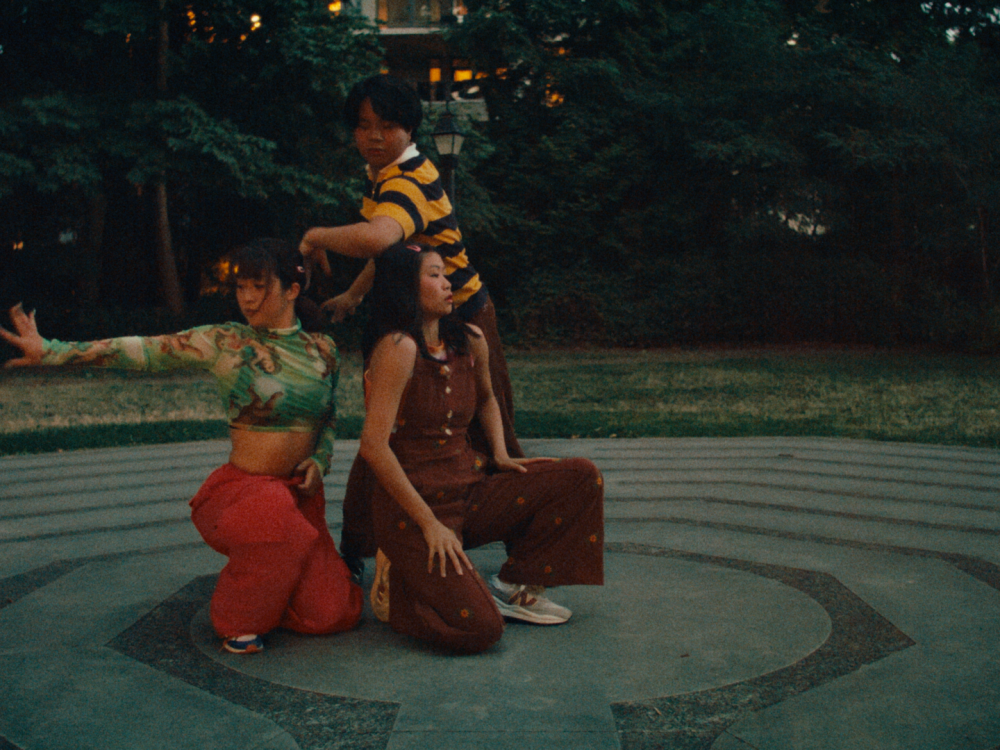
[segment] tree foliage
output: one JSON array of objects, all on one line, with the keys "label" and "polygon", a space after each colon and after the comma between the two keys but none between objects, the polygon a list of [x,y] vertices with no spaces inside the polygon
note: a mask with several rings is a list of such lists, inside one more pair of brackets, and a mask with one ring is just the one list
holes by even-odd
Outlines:
[{"label": "tree foliage", "polygon": [[996,12],[990,4],[790,0],[754,0],[736,3],[683,1],[571,0],[541,4],[523,0],[479,0],[452,39],[480,71],[490,113],[489,132],[497,151],[477,172],[506,221],[502,232],[473,238],[476,249],[488,248],[490,281],[510,298],[508,326],[527,336],[559,333],[621,343],[812,339],[873,342],[914,341],[970,345],[995,305],[996,236],[988,217],[996,214],[997,70],[995,52]]},{"label": "tree foliage", "polygon": [[[157,298],[150,231],[151,196],[156,185],[165,183],[170,228],[190,300],[196,297],[206,265],[251,234],[297,235],[305,223],[354,210],[360,186],[347,136],[339,122],[343,95],[355,80],[377,69],[380,59],[375,31],[352,14],[335,15],[313,0],[262,0],[251,5],[235,0],[110,0],[106,2],[23,0],[4,5],[0,36],[0,74],[6,82],[0,98],[0,198],[3,202],[3,246],[10,278],[27,265],[88,282],[87,259],[103,266],[98,292],[113,303],[130,304]],[[33,273],[24,272],[4,292],[23,296]],[[82,291],[66,278],[62,294]],[[61,229],[62,246],[53,227]]]},{"label": "tree foliage", "polygon": [[[477,70],[490,121],[469,136],[458,173],[459,215],[474,260],[498,302],[504,332],[516,339],[634,344],[815,340],[882,344],[916,343],[992,349],[1000,340],[997,243],[1000,20],[995,3],[903,0],[465,0],[470,13],[448,34],[455,51]],[[350,84],[378,68],[377,37],[353,15],[336,16],[312,0],[206,0],[192,3],[175,0],[22,0],[0,8],[0,210],[4,297],[105,298],[116,304],[141,306],[159,298],[152,248],[156,196],[164,196],[180,274],[191,302],[203,284],[202,273],[221,251],[256,233],[294,237],[309,224],[353,221],[361,189],[359,163],[340,124],[340,104]],[[344,263],[333,290],[356,268]],[[420,146],[434,153],[423,131]]]}]

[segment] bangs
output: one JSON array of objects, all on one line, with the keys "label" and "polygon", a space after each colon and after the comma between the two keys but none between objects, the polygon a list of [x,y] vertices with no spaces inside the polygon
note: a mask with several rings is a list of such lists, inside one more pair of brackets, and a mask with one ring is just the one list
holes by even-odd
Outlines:
[{"label": "bangs", "polygon": [[273,256],[268,253],[256,251],[250,248],[243,248],[232,255],[232,275],[234,279],[259,281],[266,280],[277,275],[277,265]]}]

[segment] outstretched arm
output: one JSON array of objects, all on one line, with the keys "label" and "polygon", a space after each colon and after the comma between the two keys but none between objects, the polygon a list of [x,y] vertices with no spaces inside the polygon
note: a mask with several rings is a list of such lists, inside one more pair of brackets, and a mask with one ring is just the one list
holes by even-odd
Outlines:
[{"label": "outstretched arm", "polygon": [[447,562],[450,558],[458,575],[463,575],[463,564],[471,569],[471,565],[456,534],[439,521],[410,481],[389,445],[389,441],[404,391],[412,374],[417,354],[416,342],[401,333],[383,337],[372,353],[370,371],[371,375],[366,415],[361,438],[360,454],[368,463],[385,489],[421,529],[429,549],[428,572],[433,570],[436,558],[440,559],[441,576],[446,577]]},{"label": "outstretched arm", "polygon": [[347,291],[326,301],[321,307],[331,314],[333,322],[340,322],[353,313],[371,288],[374,277],[373,259],[393,244],[404,238],[404,232],[397,220],[384,216],[377,216],[368,221],[336,227],[314,227],[305,233],[299,248],[311,275],[313,269],[318,266],[328,276],[332,274],[327,252],[333,252],[350,257],[365,258],[370,260]]},{"label": "outstretched arm", "polygon": [[332,252],[349,257],[362,258],[372,258],[380,254],[391,245],[404,238],[403,229],[397,221],[387,216],[375,216],[371,220],[335,227],[313,227],[306,232],[300,244],[300,252],[308,260],[321,266],[327,275],[331,273],[326,252]]},{"label": "outstretched arm", "polygon": [[15,333],[0,328],[0,337],[22,351],[22,357],[6,362],[9,367],[37,365],[52,366],[80,365],[115,369],[155,371],[179,369],[213,369],[221,357],[228,357],[233,364],[238,364],[241,358],[240,352],[246,342],[239,332],[230,326],[203,326],[172,334],[150,337],[129,336],[85,342],[67,342],[45,339],[38,333],[34,313],[25,313],[20,304],[9,310]]},{"label": "outstretched arm", "polygon": [[22,357],[8,361],[5,366],[9,367],[41,365],[45,347],[45,341],[38,332],[35,320],[35,312],[25,313],[20,302],[9,310],[12,324],[16,334],[0,327],[0,336],[7,342],[21,351]]}]

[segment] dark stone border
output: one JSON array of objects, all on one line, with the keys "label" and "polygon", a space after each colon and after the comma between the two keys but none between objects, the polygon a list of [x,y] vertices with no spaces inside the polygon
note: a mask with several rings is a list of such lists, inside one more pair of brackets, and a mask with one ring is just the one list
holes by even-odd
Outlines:
[{"label": "dark stone border", "polygon": [[[13,604],[20,599],[73,571],[87,562],[78,560],[61,560],[0,580],[0,609]],[[3,750],[2,744],[0,750]]]},{"label": "dark stone border", "polygon": [[[933,553],[938,558],[951,564],[967,575],[995,589],[1000,591],[1000,566],[982,559],[958,553]],[[999,746],[994,750],[1000,750]]]},{"label": "dark stone border", "polygon": [[288,733],[303,750],[381,750],[386,747],[399,708],[399,704],[334,696],[288,687],[237,672],[205,656],[193,642],[190,631],[193,617],[211,598],[217,575],[196,578],[109,642],[108,647],[229,702],[242,706],[272,721]]},{"label": "dark stone border", "polygon": [[611,708],[624,750],[707,750],[724,731],[744,715],[755,712],[843,676],[915,643],[832,575],[806,570],[672,550],[649,545],[622,543],[607,543],[607,551],[687,560],[740,570],[772,579],[803,592],[822,606],[831,618],[831,635],[821,647],[791,666],[735,684],[693,693],[646,700],[612,703]]},{"label": "dark stone border", "polygon": [[[768,578],[801,591],[823,606],[831,620],[831,635],[821,647],[793,665],[736,684],[688,694],[611,704],[611,709],[624,750],[657,750],[668,747],[680,750],[706,750],[731,725],[744,716],[811,689],[914,644],[912,640],[831,575],[813,571],[631,543],[607,543],[607,552],[679,559],[731,568]],[[237,672],[205,656],[193,642],[190,630],[193,616],[210,601],[216,576],[202,576],[190,582],[108,643],[108,647],[220,698],[264,716],[288,732],[304,750],[381,750],[387,746],[399,704],[334,696],[284,686]],[[55,562],[0,581],[0,609],[89,562],[160,553],[175,547],[103,555]],[[852,545],[945,559],[974,577],[996,583],[994,565],[978,559],[921,550],[846,543]],[[21,750],[5,740],[0,736],[0,750]],[[184,549],[201,543],[176,546]]]},{"label": "dark stone border", "polygon": [[[759,710],[856,670],[887,655],[912,645],[913,641],[831,575],[769,564],[676,551],[650,545],[607,543],[607,552],[673,558],[736,569],[777,581],[802,592],[823,606],[831,620],[832,634],[820,648],[792,666],[732,685],[685,695],[611,704],[611,709],[624,750],[658,750],[666,747],[688,750],[708,748],[724,730],[746,713]],[[110,642],[108,646],[223,699],[248,708],[282,726],[304,749],[339,748],[354,750],[382,749],[387,745],[399,704],[335,697],[284,686],[236,672],[206,657],[194,644],[190,632],[192,617],[210,601],[215,576],[199,577]]]},{"label": "dark stone border", "polygon": [[194,543],[185,543],[142,549],[128,550],[100,555],[94,555],[66,560],[58,560],[21,573],[0,579],[0,609],[13,604],[21,598],[69,573],[78,568],[90,563],[153,555],[185,549],[201,548],[205,544],[201,541]]}]

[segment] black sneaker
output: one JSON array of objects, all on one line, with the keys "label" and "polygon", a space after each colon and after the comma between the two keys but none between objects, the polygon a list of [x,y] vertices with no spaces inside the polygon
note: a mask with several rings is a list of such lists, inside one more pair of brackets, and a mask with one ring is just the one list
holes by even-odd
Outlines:
[{"label": "black sneaker", "polygon": [[362,585],[365,568],[365,562],[363,557],[357,556],[343,557],[343,559],[349,570],[351,575],[351,580],[358,585]]}]

